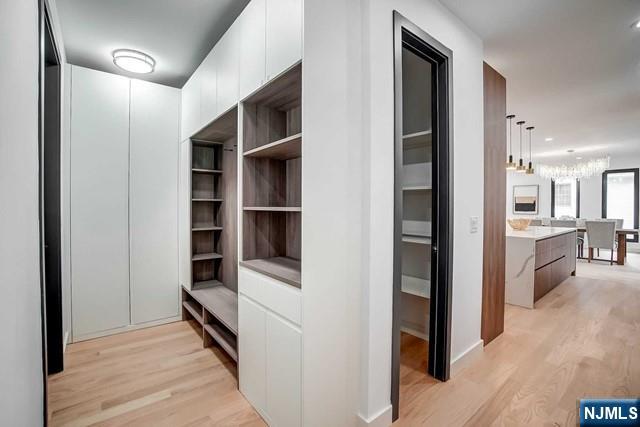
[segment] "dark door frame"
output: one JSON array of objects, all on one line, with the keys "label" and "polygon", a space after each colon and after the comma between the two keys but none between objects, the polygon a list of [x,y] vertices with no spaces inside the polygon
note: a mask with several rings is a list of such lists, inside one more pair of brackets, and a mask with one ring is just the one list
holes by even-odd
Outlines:
[{"label": "dark door frame", "polygon": [[[640,168],[627,168],[625,169],[614,169],[603,172],[602,177],[601,214],[603,218],[607,218],[607,178],[609,174],[622,173],[634,173],[634,222],[633,229],[639,229],[639,203],[640,181]],[[627,242],[639,242],[638,236],[636,233],[630,240],[628,235],[627,238]]]},{"label": "dark door frame", "polygon": [[395,10],[393,14],[394,54],[395,147],[394,154],[395,175],[394,190],[394,246],[393,303],[391,399],[393,410],[393,421],[399,417],[399,408],[401,300],[402,222],[403,216],[402,205],[402,48],[406,47],[434,65],[434,76],[432,88],[432,117],[432,138],[435,148],[432,163],[432,207],[434,214],[432,220],[431,281],[429,341],[428,373],[441,381],[449,380],[450,370],[452,275],[453,265],[453,172],[452,139],[453,122],[452,105],[452,51],[430,36]]},{"label": "dark door frame", "polygon": [[[576,218],[580,218],[580,179],[576,179]],[[555,180],[551,179],[551,218],[555,217]]]},{"label": "dark door frame", "polygon": [[[61,265],[54,271],[48,273],[59,280],[47,281],[47,262],[51,263],[56,257],[60,263],[61,249],[47,250],[47,240],[60,244],[60,200],[55,203],[55,196],[49,193],[57,188],[58,198],[60,193],[60,131],[61,127],[59,102],[61,98],[61,70],[57,72],[57,105],[47,103],[47,96],[46,68],[53,66],[62,67],[61,57],[53,31],[48,7],[45,0],[38,0],[38,80],[39,84],[38,105],[39,220],[40,261],[41,316],[43,389],[43,425],[48,425],[48,390],[47,377],[50,370],[61,371],[62,361],[62,339],[56,345],[50,340],[56,340],[62,329],[61,300]],[[57,162],[54,166],[53,175],[58,177],[56,182],[50,182],[51,161]],[[52,153],[50,149],[52,142],[57,146],[58,153]],[[55,334],[51,328],[60,328],[59,332]],[[57,214],[51,211],[53,201],[53,208],[58,210]],[[53,123],[50,116],[53,112],[54,118]],[[60,303],[57,308],[55,302]],[[53,141],[51,138],[53,129]]]}]

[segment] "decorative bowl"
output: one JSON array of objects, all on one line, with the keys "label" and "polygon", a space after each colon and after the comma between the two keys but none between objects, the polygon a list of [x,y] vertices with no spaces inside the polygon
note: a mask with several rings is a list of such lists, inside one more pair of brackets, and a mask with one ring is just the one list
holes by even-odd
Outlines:
[{"label": "decorative bowl", "polygon": [[530,219],[508,219],[507,221],[513,230],[526,230],[528,227],[531,221]]}]

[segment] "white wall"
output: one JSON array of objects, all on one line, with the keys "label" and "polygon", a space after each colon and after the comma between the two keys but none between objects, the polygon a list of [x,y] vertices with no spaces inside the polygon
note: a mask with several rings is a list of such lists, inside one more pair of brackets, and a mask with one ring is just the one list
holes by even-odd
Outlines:
[{"label": "white wall", "polygon": [[365,182],[365,192],[368,196],[364,221],[368,222],[363,240],[368,245],[363,296],[362,343],[360,417],[368,421],[382,413],[385,420],[390,406],[393,250],[394,97],[393,86],[393,52],[392,13],[395,9],[453,52],[453,132],[454,188],[452,332],[451,355],[452,363],[480,342],[481,291],[482,285],[482,224],[478,225],[479,233],[469,233],[469,216],[483,217],[483,79],[482,71],[483,49],[481,40],[456,17],[437,1],[415,0],[381,0],[366,3],[364,27],[365,55],[363,112],[366,130],[364,134],[370,144],[370,150],[366,155],[367,178]]},{"label": "white wall", "polygon": [[0,219],[0,298],[4,303],[0,315],[0,417],[2,426],[32,426],[43,425],[43,386],[39,273],[38,160],[38,8],[36,0],[20,1],[1,1],[0,6],[0,119]]}]

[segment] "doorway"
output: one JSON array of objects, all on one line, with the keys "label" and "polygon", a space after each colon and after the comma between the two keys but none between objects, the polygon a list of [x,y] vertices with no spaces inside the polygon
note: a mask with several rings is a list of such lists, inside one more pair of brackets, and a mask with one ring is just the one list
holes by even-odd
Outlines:
[{"label": "doorway", "polygon": [[394,230],[394,271],[391,397],[394,421],[399,416],[401,371],[411,370],[444,382],[449,379],[451,306],[452,250],[452,159],[450,151],[451,119],[451,64],[452,52],[398,13],[394,12],[395,143]]}]

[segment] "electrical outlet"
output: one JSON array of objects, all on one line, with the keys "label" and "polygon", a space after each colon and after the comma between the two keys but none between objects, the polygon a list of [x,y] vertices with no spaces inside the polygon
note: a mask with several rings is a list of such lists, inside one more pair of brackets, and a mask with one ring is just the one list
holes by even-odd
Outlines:
[{"label": "electrical outlet", "polygon": [[470,219],[470,233],[477,233],[478,229],[478,224],[479,220],[477,216],[471,216]]}]

